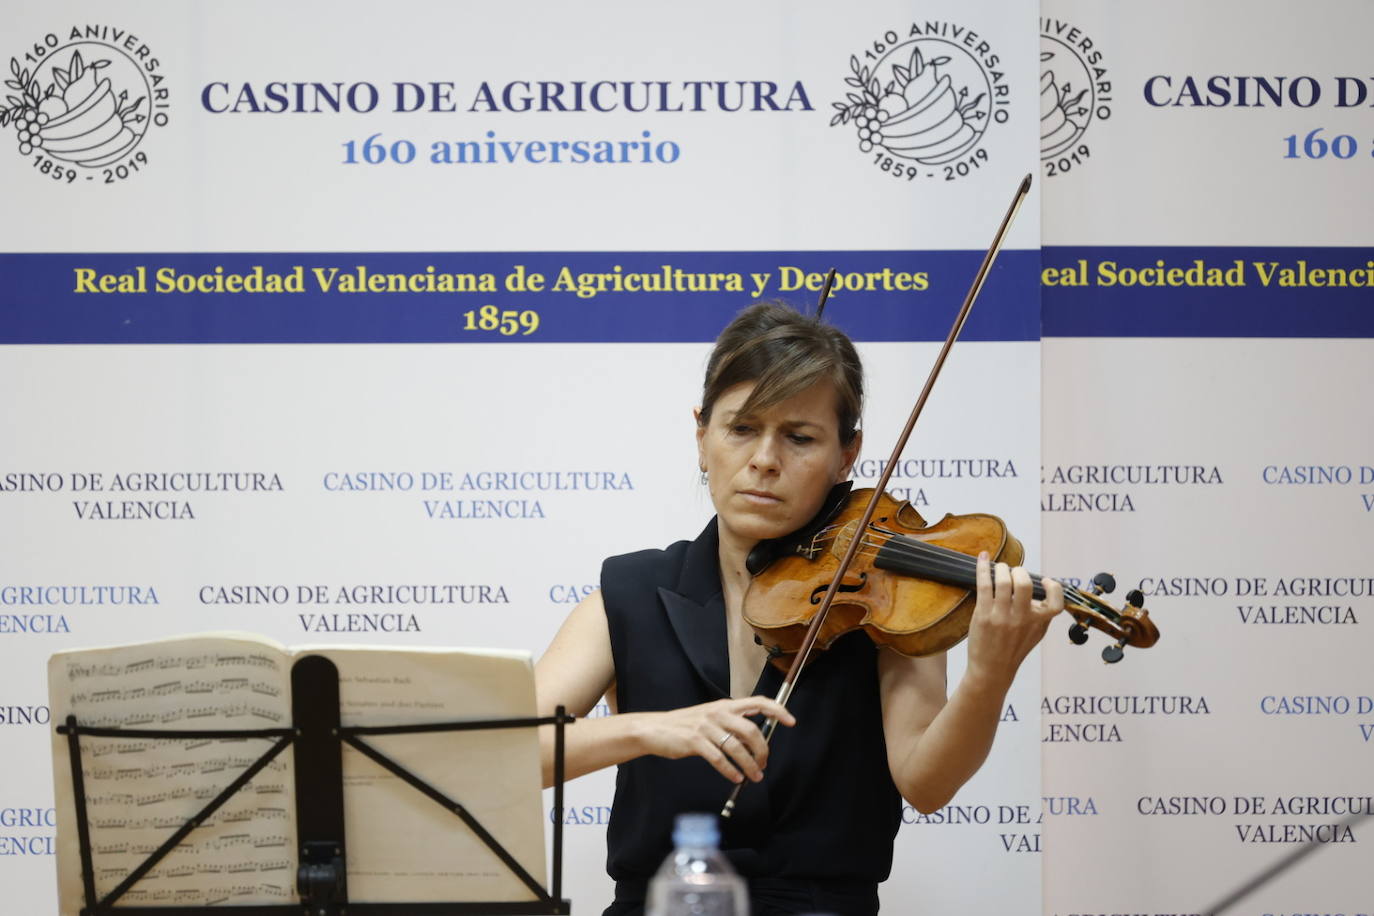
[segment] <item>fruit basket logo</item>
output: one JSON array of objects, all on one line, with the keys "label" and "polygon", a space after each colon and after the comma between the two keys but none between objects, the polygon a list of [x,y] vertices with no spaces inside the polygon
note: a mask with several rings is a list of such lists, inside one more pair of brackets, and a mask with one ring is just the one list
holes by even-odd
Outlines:
[{"label": "fruit basket logo", "polygon": [[[141,65],[121,49],[101,41],[79,39],[59,48],[55,34],[51,33],[30,52],[10,60],[0,99],[0,127],[15,130],[19,154],[34,157],[36,166],[41,159],[93,169],[114,165],[131,155],[145,137],[148,126],[167,124],[166,104],[153,102],[168,97],[165,89],[154,90],[149,77],[162,81],[154,72],[158,61],[140,57]],[[82,36],[73,28],[73,40]]]},{"label": "fruit basket logo", "polygon": [[1046,176],[1051,177],[1062,174],[1086,162],[1092,155],[1085,136],[1093,122],[1107,120],[1112,114],[1112,84],[1102,52],[1091,38],[1073,24],[1046,17],[1042,22],[1040,61],[1040,150]]},{"label": "fruit basket logo", "polygon": [[[1006,121],[1005,85],[996,90],[985,64],[959,44],[933,35],[930,24],[925,34],[903,42],[877,41],[862,57],[851,55],[845,100],[832,103],[831,126],[854,124],[861,153],[871,153],[876,147],[896,157],[925,166],[949,164],[977,149],[990,123]],[[895,39],[895,33],[889,31],[884,38]]]},{"label": "fruit basket logo", "polygon": [[1089,95],[1089,88],[1081,88],[1075,94],[1072,82],[1067,80],[1061,85],[1057,84],[1054,71],[1049,65],[1057,55],[1052,51],[1041,51],[1041,63],[1047,66],[1041,75],[1041,158],[1050,158],[1070,145],[1084,132],[1091,117],[1091,100],[1085,101],[1085,97]]}]

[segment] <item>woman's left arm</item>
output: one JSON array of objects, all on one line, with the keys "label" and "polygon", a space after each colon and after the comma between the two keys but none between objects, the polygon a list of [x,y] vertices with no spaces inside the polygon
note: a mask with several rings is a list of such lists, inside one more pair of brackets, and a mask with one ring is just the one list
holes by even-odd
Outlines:
[{"label": "woman's left arm", "polygon": [[1062,587],[1055,580],[1043,579],[1046,597],[1042,603],[1033,602],[1031,576],[1022,568],[1011,569],[1002,563],[991,566],[985,553],[978,561],[976,606],[970,622],[967,669],[952,695],[946,700],[945,655],[911,659],[888,649],[879,653],[879,673],[885,739],[891,776],[904,798],[920,811],[930,813],[945,805],[982,764],[990,750],[1009,688],[1022,661],[1043,636],[1052,618],[1063,609]]}]

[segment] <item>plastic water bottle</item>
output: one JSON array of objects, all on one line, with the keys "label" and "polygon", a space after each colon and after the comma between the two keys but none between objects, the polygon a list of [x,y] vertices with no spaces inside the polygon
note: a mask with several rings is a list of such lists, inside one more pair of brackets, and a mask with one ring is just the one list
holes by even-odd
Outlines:
[{"label": "plastic water bottle", "polygon": [[676,849],[667,858],[649,885],[647,916],[749,916],[749,899],[746,881],[736,873],[718,848],[720,836],[716,816],[712,814],[679,814],[676,819],[673,840]]}]

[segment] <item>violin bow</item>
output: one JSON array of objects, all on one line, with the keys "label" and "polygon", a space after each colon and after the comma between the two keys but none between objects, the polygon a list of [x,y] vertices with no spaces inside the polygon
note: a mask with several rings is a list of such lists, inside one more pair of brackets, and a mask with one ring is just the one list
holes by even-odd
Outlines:
[{"label": "violin bow", "polygon": [[[842,558],[775,698],[776,702],[786,707],[802,669],[808,659],[844,576],[864,540],[858,533],[866,530],[949,353],[962,330],[972,306],[980,292],[1005,237],[1031,187],[1032,177],[1028,172],[1018,187],[975,276],[970,288],[892,452],[873,490],[873,494],[857,524],[856,532]],[[721,812],[722,819],[732,815],[739,794],[745,783],[736,785]],[[833,267],[822,290],[817,316],[822,312],[835,275]],[[765,741],[769,741],[778,724],[776,719],[768,718],[761,730]]]},{"label": "violin bow", "polygon": [[819,298],[815,314],[815,318],[818,320],[822,317],[824,310],[830,296],[832,287],[837,273],[837,269],[832,267],[829,271],[824,282]]}]

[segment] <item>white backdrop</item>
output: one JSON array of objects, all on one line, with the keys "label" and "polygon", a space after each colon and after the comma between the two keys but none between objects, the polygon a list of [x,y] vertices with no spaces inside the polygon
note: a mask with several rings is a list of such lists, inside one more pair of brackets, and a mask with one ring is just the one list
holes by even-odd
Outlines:
[{"label": "white backdrop", "polygon": [[[1043,65],[1072,75],[1071,49],[1091,40],[1098,81],[1111,83],[1108,119],[1091,119],[1077,140],[1046,162],[1042,263],[1057,272],[1085,261],[1090,285],[1043,287],[1043,529],[1046,566],[1083,575],[1111,569],[1126,588],[1139,587],[1164,634],[1158,646],[1109,670],[1070,663],[1077,650],[1051,639],[1045,654],[1044,795],[1079,799],[1046,820],[1045,912],[1369,913],[1374,910],[1367,870],[1371,822],[1345,823],[1371,808],[1370,564],[1358,543],[1370,529],[1374,442],[1365,395],[1372,387],[1369,271],[1373,158],[1367,49],[1357,38],[1371,15],[1366,4],[1103,4],[1045,3],[1042,46],[1057,55]],[[1234,268],[1243,286],[1105,286],[1119,267],[1154,267],[1160,259],[1168,266]],[[1348,269],[1356,286],[1264,285],[1270,264],[1297,269],[1305,259],[1311,267]],[[1212,908],[1311,840],[1312,854],[1225,910]],[[1282,99],[1277,105],[1258,85],[1261,75]],[[1321,145],[1344,135],[1335,154]]]},{"label": "white backdrop", "polygon": [[[1263,695],[1368,695],[1363,595],[1345,600],[1357,625],[1251,626],[1236,605],[1314,604],[1318,598],[1236,598],[1236,577],[1362,576],[1355,539],[1373,486],[1270,487],[1265,466],[1370,465],[1366,291],[1226,292],[1037,289],[1040,267],[1143,257],[1138,246],[1357,246],[1369,237],[1369,108],[1156,108],[1143,99],[1149,77],[1272,72],[1332,81],[1359,74],[1363,4],[1323,4],[1282,37],[1253,5],[1221,4],[1206,19],[1183,5],[986,3],[696,5],[689,11],[624,4],[423,5],[14,4],[1,53],[45,89],[99,58],[137,145],[112,162],[74,163],[45,123],[48,156],[9,119],[0,167],[6,203],[1,254],[0,702],[10,775],[0,785],[0,882],[28,913],[53,907],[45,659],[53,650],[233,627],[286,641],[489,646],[541,651],[607,555],[693,536],[711,511],[696,478],[691,419],[709,340],[767,275],[766,295],[811,303],[794,270],[925,274],[929,289],[839,292],[826,314],[857,337],[870,374],[865,459],[884,458],[1017,180],[1034,170],[1034,191],[907,454],[918,477],[893,480],[931,521],[947,511],[999,513],[1046,573],[1080,577],[1111,568],[1127,588],[1179,577],[1226,578],[1226,596],[1148,596],[1165,639],[1110,670],[1053,634],[1043,695],[1034,657],[1015,684],[991,760],[948,809],[927,819],[907,810],[885,909],[1025,913],[1045,913],[1194,912],[1293,846],[1237,840],[1234,827],[1290,818],[1143,816],[1140,797],[1367,794],[1369,715],[1290,718],[1261,714]],[[948,76],[971,141],[947,163],[889,155],[903,143],[830,122],[854,91],[852,61],[881,83]],[[451,605],[372,605],[405,632],[322,632],[325,609],[296,603],[296,585],[464,585]],[[1239,912],[1371,911],[1352,842],[1326,851]],[[567,891],[581,914],[605,906],[604,827],[613,773],[569,784]],[[740,273],[743,292],[576,292],[508,288],[515,265],[547,274],[657,272]],[[313,268],[379,272],[492,274],[496,292],[324,292]],[[250,273],[253,267],[303,276],[304,293],[158,293],[156,271]],[[1077,48],[1097,74],[1096,121],[1039,165],[1040,140],[1082,88],[1050,54]],[[1220,485],[1054,485],[1055,468],[1218,467]],[[1206,714],[1058,714],[1078,697],[1205,697]],[[238,472],[229,492],[112,493],[113,475]],[[1284,160],[1284,137],[1320,128],[1360,139],[1352,160]],[[1130,494],[1134,512],[1037,511],[1106,490]],[[284,603],[215,603],[218,587],[290,585]],[[81,276],[136,276],[146,267],[149,292],[77,292]],[[482,327],[484,305],[539,319],[508,336]],[[618,163],[546,161],[603,140]],[[604,80],[601,108],[540,103],[558,85],[564,103]],[[396,111],[398,82],[424,87],[431,110]],[[311,83],[344,84],[342,111],[319,105]],[[372,111],[349,111],[346,87],[379,97]],[[1192,255],[1183,259],[1292,260],[1260,253]],[[142,512],[128,500],[180,519],[91,519]],[[554,472],[506,490],[496,474]],[[424,475],[449,472],[454,490],[424,489]],[[435,151],[490,160],[436,165]],[[50,585],[60,604],[23,603]],[[1304,335],[1292,313],[1327,322]],[[93,472],[105,490],[74,491]]]}]

